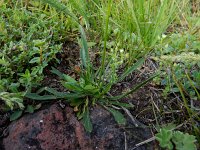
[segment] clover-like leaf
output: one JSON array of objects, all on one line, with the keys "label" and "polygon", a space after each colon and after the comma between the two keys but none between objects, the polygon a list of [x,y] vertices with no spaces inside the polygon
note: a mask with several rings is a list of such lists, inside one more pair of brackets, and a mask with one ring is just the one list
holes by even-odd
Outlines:
[{"label": "clover-like leaf", "polygon": [[171,141],[173,135],[171,130],[168,130],[164,128],[160,129],[160,132],[156,134],[156,140],[158,140],[160,145],[162,148],[166,148],[170,150],[174,149],[173,148],[173,145]]},{"label": "clover-like leaf", "polygon": [[196,140],[195,136],[191,135],[190,135],[187,133],[185,134],[179,131],[176,131],[173,135],[172,141],[174,142],[177,150],[195,150],[197,149],[195,144]]}]

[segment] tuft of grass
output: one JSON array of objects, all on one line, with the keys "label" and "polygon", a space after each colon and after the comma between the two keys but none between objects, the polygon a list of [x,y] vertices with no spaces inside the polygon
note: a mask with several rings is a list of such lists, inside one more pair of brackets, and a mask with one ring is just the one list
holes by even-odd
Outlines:
[{"label": "tuft of grass", "polygon": [[[53,89],[49,88],[44,88],[47,92],[51,93],[53,97],[60,98],[66,98],[70,105],[74,106],[77,111],[77,115],[79,119],[81,119],[86,130],[86,131],[91,132],[92,130],[92,124],[90,120],[89,113],[89,108],[93,105],[97,103],[106,107],[113,115],[116,121],[120,124],[125,124],[125,119],[121,113],[117,110],[110,108],[110,106],[118,104],[116,106],[130,107],[130,105],[125,103],[121,103],[119,100],[136,91],[141,87],[153,79],[156,76],[153,76],[132,88],[131,90],[118,96],[109,96],[108,93],[113,85],[118,82],[121,81],[139,67],[141,66],[144,61],[143,57],[136,63],[132,66],[127,69],[121,76],[116,79],[110,79],[110,75],[107,75],[107,71],[105,68],[107,62],[109,69],[109,64],[106,60],[106,53],[108,34],[108,27],[111,10],[112,5],[112,1],[109,0],[107,4],[107,9],[106,13],[104,35],[104,44],[101,64],[100,68],[95,71],[90,60],[88,46],[85,33],[83,27],[79,25],[81,35],[81,39],[79,41],[81,49],[80,50],[81,66],[80,75],[80,79],[77,81],[71,77],[65,74],[63,74],[54,68],[53,68],[52,72],[58,75],[62,80],[63,86],[67,88],[71,93],[70,94],[64,93],[61,94]],[[49,95],[45,95],[41,96],[37,94],[31,93],[26,93],[26,97],[37,100],[49,100]],[[116,70],[109,70],[110,74],[116,73]],[[57,5],[51,5],[59,9],[62,7],[57,7],[58,3]],[[68,12],[63,11],[67,16]],[[63,9],[59,10],[62,11]]]}]

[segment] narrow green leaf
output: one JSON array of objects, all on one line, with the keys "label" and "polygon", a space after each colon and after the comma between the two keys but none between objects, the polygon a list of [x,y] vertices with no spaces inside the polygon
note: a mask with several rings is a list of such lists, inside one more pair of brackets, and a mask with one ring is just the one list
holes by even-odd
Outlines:
[{"label": "narrow green leaf", "polygon": [[82,89],[84,89],[83,92],[88,94],[89,96],[90,94],[94,96],[95,93],[99,92],[99,89],[94,86],[90,84],[88,85],[87,85]]},{"label": "narrow green leaf", "polygon": [[69,11],[67,7],[57,0],[41,0],[46,3],[47,3],[58,10],[59,11],[63,12],[67,15],[68,15],[78,23],[78,19],[75,14]]},{"label": "narrow green leaf", "polygon": [[90,84],[88,86],[87,84],[84,88],[84,90],[95,90],[97,88],[95,87]]},{"label": "narrow green leaf", "polygon": [[62,79],[65,79],[63,75],[63,73],[62,73],[58,70],[55,68],[53,66],[51,72],[57,75]]},{"label": "narrow green leaf", "polygon": [[142,58],[140,59],[131,67],[124,72],[121,76],[121,78],[120,76],[117,82],[120,82],[121,81],[131,73],[134,71],[144,63],[145,60],[146,59]]},{"label": "narrow green leaf", "polygon": [[64,98],[69,99],[73,99],[85,97],[85,94],[79,93],[69,93],[69,94],[64,97]]},{"label": "narrow green leaf", "polygon": [[109,98],[109,99],[114,100],[118,100],[125,97],[130,94],[136,91],[143,86],[149,82],[155,77],[159,74],[156,74],[152,76],[146,80],[140,83],[131,89],[130,91],[118,96],[110,97]]},{"label": "narrow green leaf", "polygon": [[110,108],[107,109],[113,114],[111,115],[113,115],[116,122],[120,125],[125,125],[126,124],[126,120],[121,112],[118,111],[114,109]]},{"label": "narrow green leaf", "polygon": [[89,15],[87,11],[87,2],[86,2],[83,0],[78,0],[80,1],[74,0],[70,0],[70,4],[71,3],[73,8],[77,10],[78,14],[79,14],[86,20],[84,20],[86,24],[86,27],[89,27],[89,20],[88,15]]},{"label": "narrow green leaf", "polygon": [[72,99],[84,97],[85,95],[81,93],[73,93],[59,92],[52,88],[47,87],[44,89],[58,98],[61,98]]},{"label": "narrow green leaf", "polygon": [[81,35],[81,48],[80,55],[82,63],[83,66],[88,70],[89,69],[91,64],[90,65],[90,60],[89,55],[87,42],[85,33],[83,28],[81,27],[83,26],[79,26],[80,31]]},{"label": "narrow green leaf", "polygon": [[33,100],[53,100],[57,99],[57,97],[52,95],[45,95],[41,96],[35,93],[28,93],[24,96]]},{"label": "narrow green leaf", "polygon": [[133,105],[126,103],[119,102],[115,101],[109,101],[110,104],[111,102],[111,104],[123,107],[129,108],[133,108]]},{"label": "narrow green leaf", "polygon": [[73,78],[68,75],[64,74],[63,75],[63,76],[65,80],[65,81],[69,82],[73,82],[76,83],[77,81]]},{"label": "narrow green leaf", "polygon": [[92,125],[89,114],[89,110],[87,106],[85,113],[84,111],[83,115],[82,122],[86,131],[88,132],[92,132]]},{"label": "narrow green leaf", "polygon": [[32,58],[29,62],[30,63],[40,63],[40,57],[36,57]]},{"label": "narrow green leaf", "polygon": [[82,92],[83,90],[79,85],[79,84],[72,82],[63,82],[62,85],[66,88],[71,91],[78,92]]},{"label": "narrow green leaf", "polygon": [[46,87],[45,86],[45,90],[57,97],[62,98],[63,98],[69,94],[70,93],[63,92],[59,92],[52,88]]},{"label": "narrow green leaf", "polygon": [[45,92],[45,88],[47,87],[43,87],[39,89],[36,91],[36,94],[41,94],[44,90]]},{"label": "narrow green leaf", "polygon": [[103,87],[103,91],[102,92],[99,96],[100,97],[104,95],[109,92],[113,84],[114,83],[108,83],[107,85]]},{"label": "narrow green leaf", "polygon": [[10,121],[13,121],[19,118],[20,117],[21,117],[23,111],[21,110],[17,110],[19,111],[15,111],[11,114],[10,119]]}]

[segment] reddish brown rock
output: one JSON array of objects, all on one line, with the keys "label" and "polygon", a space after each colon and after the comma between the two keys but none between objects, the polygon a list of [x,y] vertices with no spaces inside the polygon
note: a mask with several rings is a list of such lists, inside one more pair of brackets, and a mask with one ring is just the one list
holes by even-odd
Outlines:
[{"label": "reddish brown rock", "polygon": [[[72,109],[68,107],[65,108],[65,114],[63,113],[64,111],[55,104],[48,108],[40,111],[32,115],[30,114],[25,116],[13,123],[9,127],[9,136],[3,140],[4,148],[7,150],[28,150],[26,149],[35,150],[59,150],[78,149],[80,148],[85,149],[87,144],[87,149],[90,149],[89,144],[90,140],[86,137],[85,138],[84,130],[81,124],[77,120],[73,113]],[[88,139],[86,140],[78,140],[80,139]]]},{"label": "reddish brown rock", "polygon": [[[62,109],[56,104],[39,111],[33,114],[29,114],[24,116],[20,119],[14,122],[8,127],[9,135],[5,138],[3,140],[4,149],[7,150],[80,150],[94,150],[92,149],[101,150],[123,150],[125,147],[125,138],[126,140],[126,144],[128,149],[132,149],[135,145],[143,140],[145,140],[151,136],[149,130],[144,128],[136,128],[129,123],[127,129],[119,127],[115,122],[113,118],[110,113],[100,107],[96,107],[91,110],[91,118],[93,125],[93,130],[91,134],[86,133],[81,123],[77,119],[73,112],[73,109],[69,107]],[[143,146],[137,149],[152,149],[152,146],[148,145],[147,146]]]}]

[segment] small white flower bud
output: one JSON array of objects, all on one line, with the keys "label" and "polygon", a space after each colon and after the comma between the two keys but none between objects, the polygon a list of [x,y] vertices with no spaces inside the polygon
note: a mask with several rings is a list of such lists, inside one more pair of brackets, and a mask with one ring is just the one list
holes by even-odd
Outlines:
[{"label": "small white flower bud", "polygon": [[123,53],[124,51],[124,49],[120,49],[120,53]]}]

